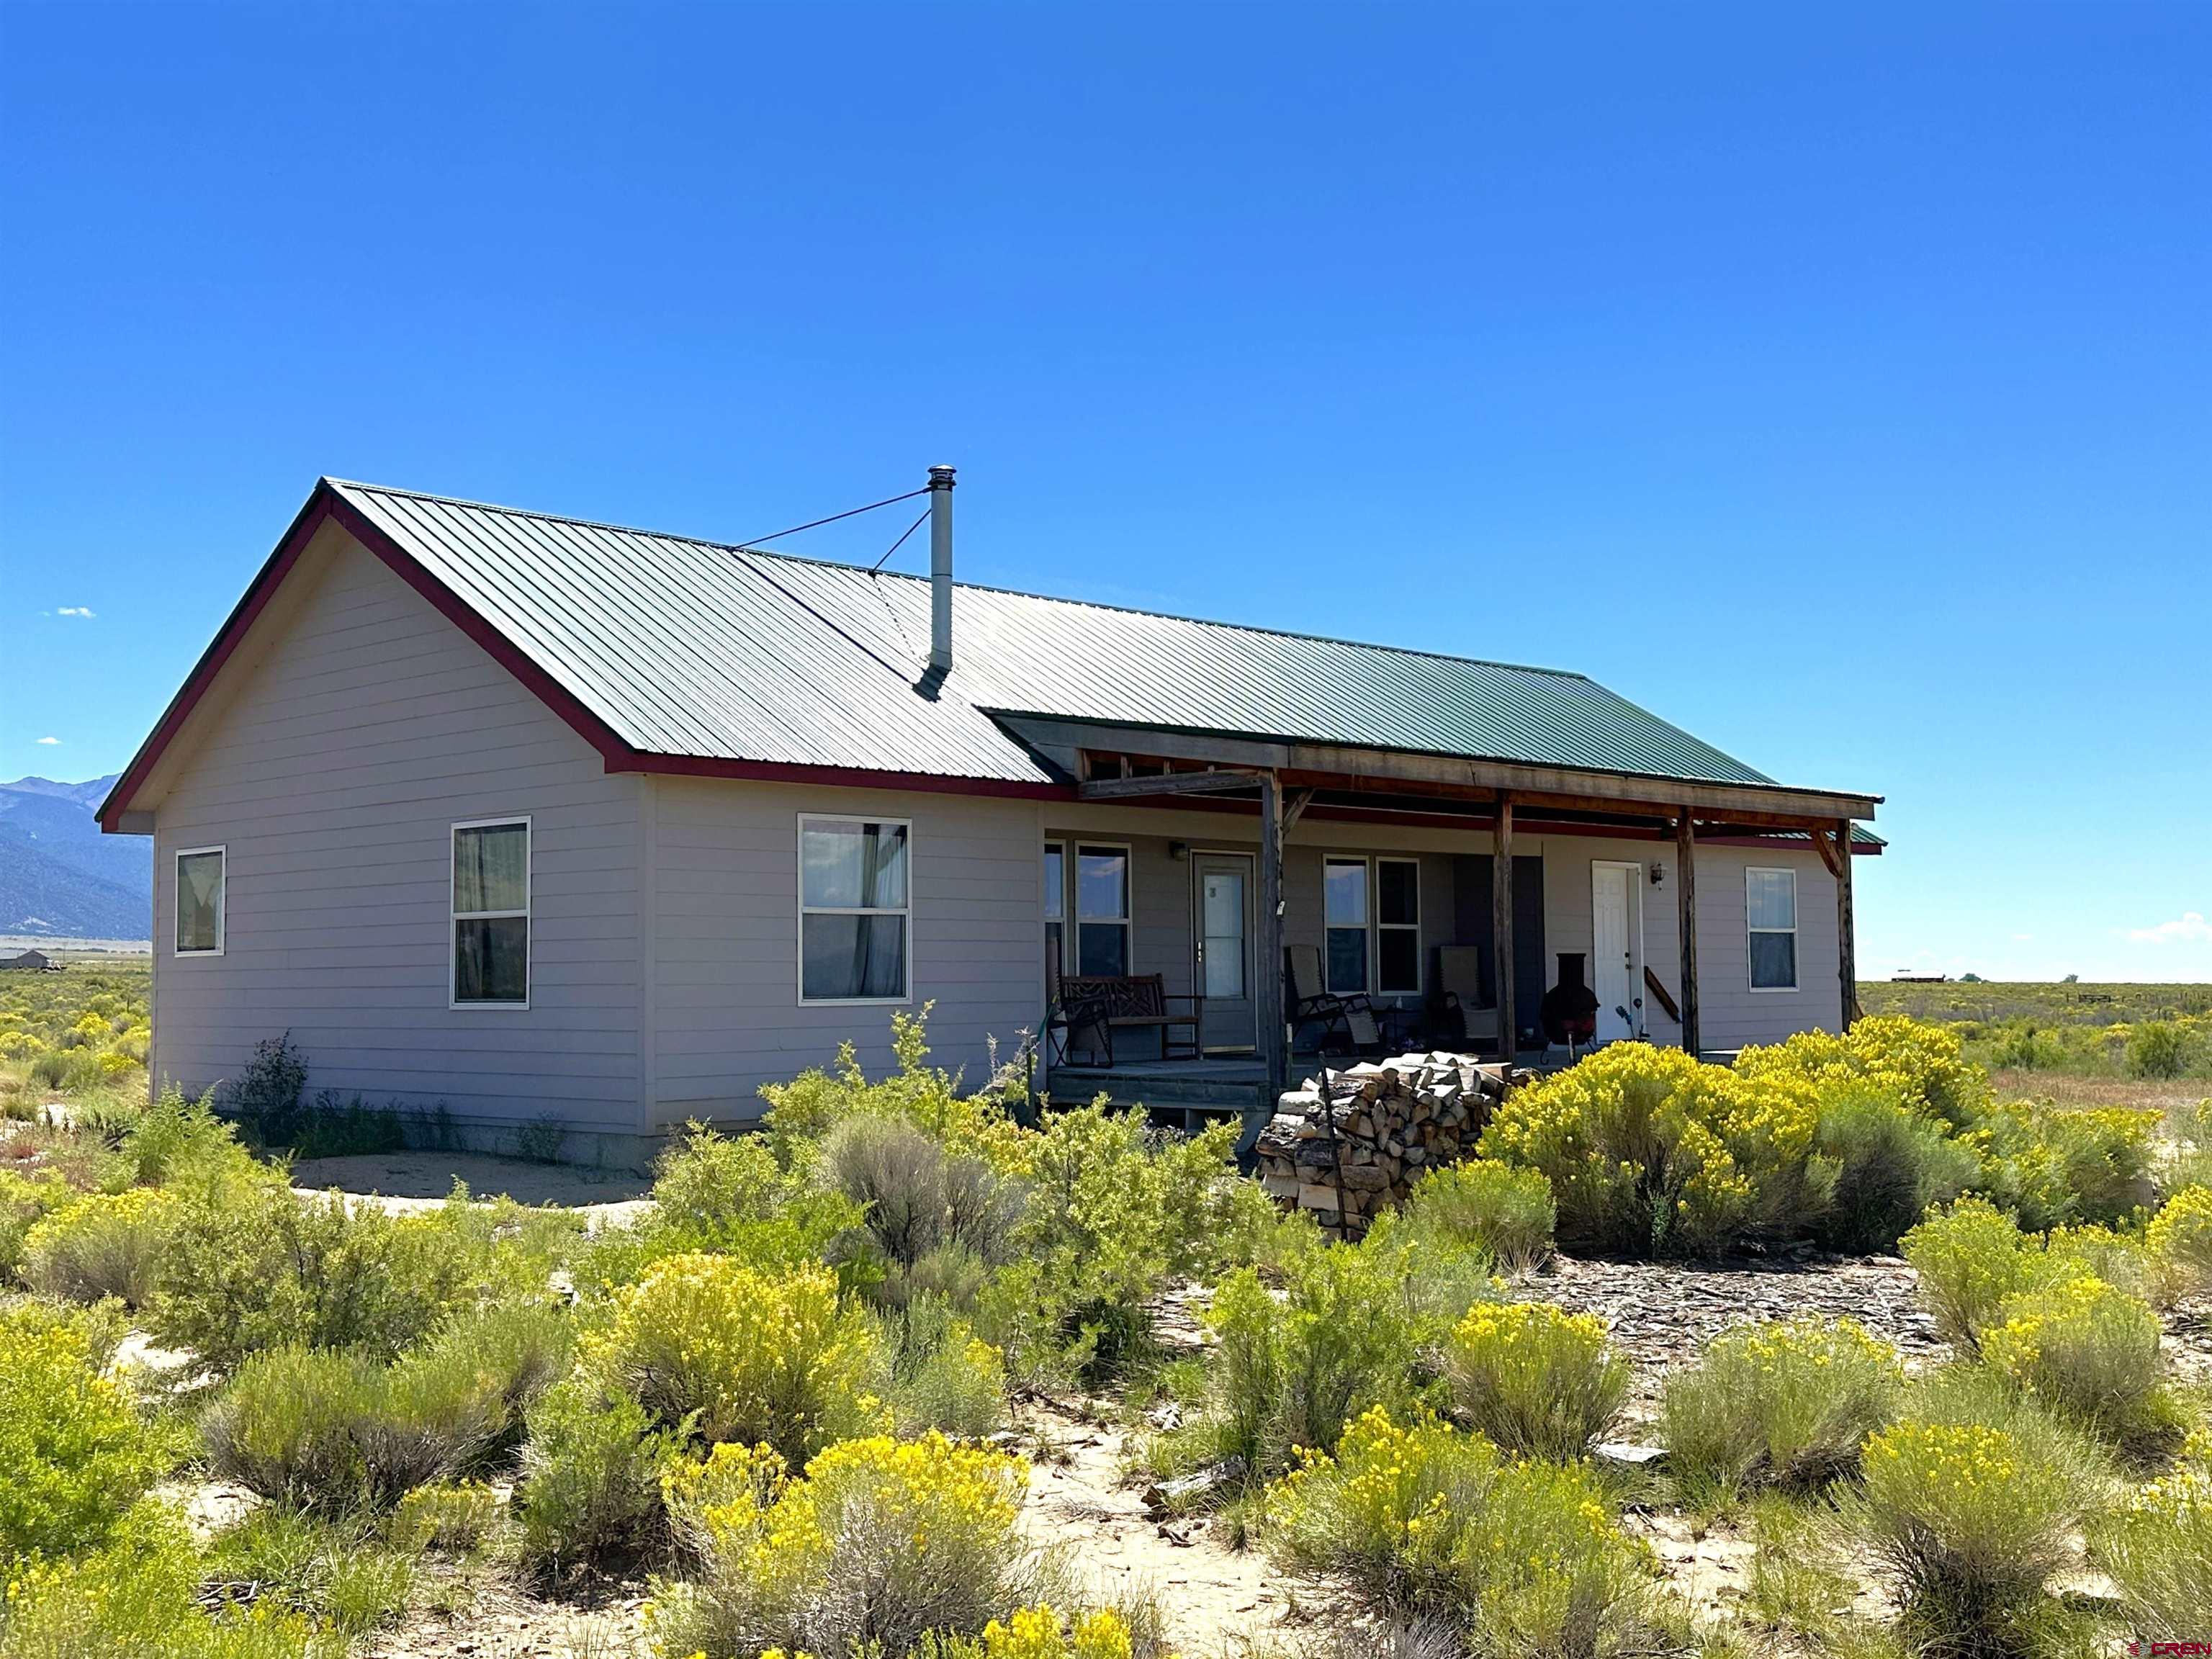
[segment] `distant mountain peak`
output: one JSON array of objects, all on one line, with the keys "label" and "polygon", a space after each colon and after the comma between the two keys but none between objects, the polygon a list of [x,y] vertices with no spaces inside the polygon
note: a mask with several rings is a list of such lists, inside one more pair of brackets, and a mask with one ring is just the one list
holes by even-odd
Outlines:
[{"label": "distant mountain peak", "polygon": [[117,782],[114,775],[75,783],[33,776],[0,785],[0,934],[138,939],[150,933],[152,879],[150,845],[143,837],[104,836],[93,813]]},{"label": "distant mountain peak", "polygon": [[59,781],[33,775],[0,784],[0,791],[60,798],[94,808],[104,799],[121,775],[117,774],[82,782]]}]

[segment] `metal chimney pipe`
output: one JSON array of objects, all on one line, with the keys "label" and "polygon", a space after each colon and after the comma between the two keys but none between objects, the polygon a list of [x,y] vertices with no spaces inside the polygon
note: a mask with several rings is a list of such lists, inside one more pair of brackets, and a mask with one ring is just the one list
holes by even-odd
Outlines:
[{"label": "metal chimney pipe", "polygon": [[932,612],[930,666],[942,672],[952,665],[952,541],[951,492],[955,484],[955,468],[941,465],[929,467],[927,489],[930,493],[930,522]]}]

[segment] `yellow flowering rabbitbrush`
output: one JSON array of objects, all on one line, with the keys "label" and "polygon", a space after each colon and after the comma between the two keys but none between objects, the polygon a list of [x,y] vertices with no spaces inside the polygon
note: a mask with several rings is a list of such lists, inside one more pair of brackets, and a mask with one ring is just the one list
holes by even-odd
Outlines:
[{"label": "yellow flowering rabbitbrush", "polygon": [[1789,1321],[1742,1327],[1714,1338],[1695,1367],[1668,1377],[1662,1399],[1662,1431],[1674,1470],[1686,1481],[1723,1488],[1746,1483],[1814,1483],[1846,1471],[1856,1462],[1864,1437],[1889,1421],[1903,1378],[1899,1354],[1853,1320],[1808,1315]]},{"label": "yellow flowering rabbitbrush", "polygon": [[2084,1274],[2008,1296],[2000,1304],[1994,1322],[1981,1333],[1983,1357],[2033,1395],[2056,1409],[2120,1436],[2130,1436],[2154,1420],[2160,1382],[2160,1328],[2149,1305],[2092,1275]]},{"label": "yellow flowering rabbitbrush", "polygon": [[1443,1368],[1460,1411],[1497,1444],[1509,1451],[1557,1458],[1581,1457],[1616,1421],[1630,1381],[1630,1367],[1610,1349],[1604,1324],[1590,1313],[1571,1314],[1549,1304],[1477,1304],[1455,1328],[1443,1349]]},{"label": "yellow flowering rabbitbrush", "polygon": [[724,1444],[667,1477],[667,1504],[703,1567],[696,1583],[659,1585],[656,1616],[665,1654],[752,1655],[770,1648],[841,1654],[880,1643],[886,1652],[904,1653],[930,1635],[981,1638],[989,1623],[1021,1604],[1023,1545],[1014,1525],[1026,1484],[1026,1465],[1003,1452],[957,1445],[936,1432],[908,1443],[880,1436],[836,1443],[819,1452],[797,1477],[772,1447]]},{"label": "yellow flowering rabbitbrush", "polygon": [[835,1276],[827,1267],[809,1265],[766,1272],[730,1256],[684,1253],[659,1261],[641,1283],[623,1292],[601,1349],[618,1381],[660,1419],[673,1425],[694,1415],[693,1431],[709,1442],[764,1443],[796,1462],[837,1439],[889,1426],[882,1391],[885,1364],[879,1337],[864,1314],[840,1304]]},{"label": "yellow flowering rabbitbrush", "polygon": [[2191,1185],[2172,1194],[2148,1224],[2144,1236],[2145,1247],[2165,1295],[2175,1297],[2212,1290],[2212,1187]]}]

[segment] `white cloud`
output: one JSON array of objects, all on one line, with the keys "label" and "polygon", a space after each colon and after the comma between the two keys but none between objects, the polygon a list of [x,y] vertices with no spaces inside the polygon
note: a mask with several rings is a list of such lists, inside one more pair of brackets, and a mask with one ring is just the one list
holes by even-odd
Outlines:
[{"label": "white cloud", "polygon": [[89,619],[94,617],[95,612],[88,606],[64,606],[58,607],[58,614],[64,617],[76,617]]},{"label": "white cloud", "polygon": [[2176,943],[2212,944],[2212,923],[2201,913],[2191,910],[2178,918],[2148,927],[2127,930],[2127,938],[2137,943],[2159,944]]},{"label": "white cloud", "polygon": [[60,739],[52,736],[46,736],[35,740],[40,745],[49,746],[59,745]]},{"label": "white cloud", "polygon": [[2016,933],[2012,935],[2012,939],[2016,942],[2031,942],[2033,936],[2027,933]]}]

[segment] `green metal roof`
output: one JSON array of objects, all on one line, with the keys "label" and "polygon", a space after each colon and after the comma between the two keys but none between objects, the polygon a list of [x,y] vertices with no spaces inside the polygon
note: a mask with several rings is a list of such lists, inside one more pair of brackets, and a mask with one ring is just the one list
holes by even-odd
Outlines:
[{"label": "green metal roof", "polygon": [[1756,786],[1776,781],[1581,675],[1207,622],[964,585],[955,588],[953,672],[934,689],[923,676],[930,632],[927,580],[378,487],[334,483],[335,490],[635,750],[654,754],[789,763],[1012,782],[1051,782],[1055,775],[993,717],[1019,714]]}]

